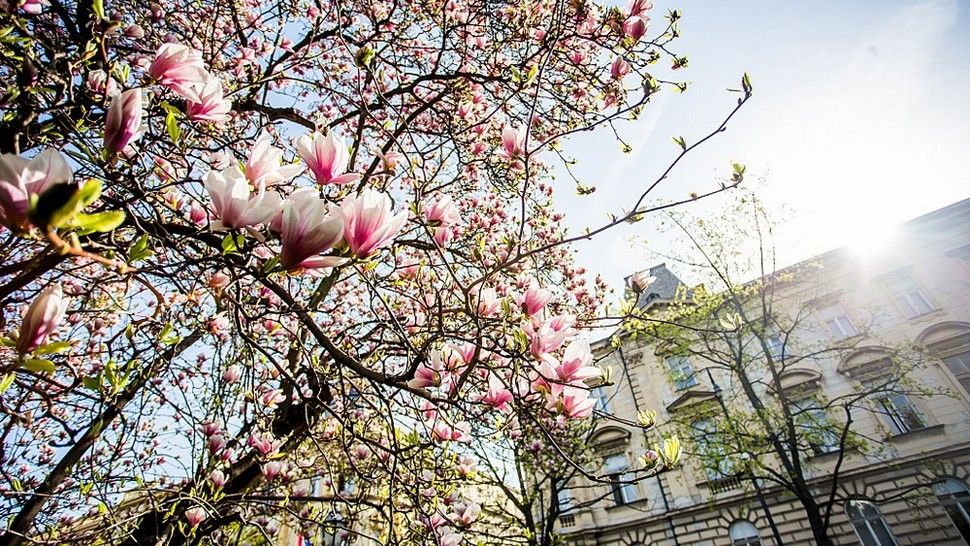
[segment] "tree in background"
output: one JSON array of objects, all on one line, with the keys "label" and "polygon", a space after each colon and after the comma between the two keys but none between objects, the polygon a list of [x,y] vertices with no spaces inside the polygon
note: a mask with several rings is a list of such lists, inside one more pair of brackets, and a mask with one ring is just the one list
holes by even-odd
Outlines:
[{"label": "tree in background", "polygon": [[[879,341],[869,324],[860,324],[844,314],[826,313],[832,302],[826,299],[833,287],[827,284],[825,267],[817,260],[778,270],[771,238],[773,224],[763,204],[753,192],[742,191],[719,218],[693,218],[672,212],[668,226],[684,237],[687,250],[682,257],[665,256],[705,281],[692,289],[682,285],[675,302],[657,316],[634,309],[625,327],[629,333],[656,345],[674,384],[707,390],[711,397],[672,417],[672,426],[694,440],[688,456],[697,462],[713,489],[739,482],[761,493],[761,486],[779,487],[793,495],[805,512],[817,544],[833,544],[829,531],[833,512],[841,505],[839,486],[846,459],[862,455],[880,456],[884,437],[862,432],[856,424],[860,414],[880,413],[887,437],[926,425],[911,399],[942,394],[916,382],[914,374],[926,361],[915,347],[882,344],[869,351],[849,373],[854,387],[843,392],[819,392],[817,381],[824,366],[858,355],[863,342]],[[826,327],[820,330],[817,319],[820,315]],[[822,474],[813,471],[821,466],[827,470]],[[820,461],[815,457],[832,454]]]},{"label": "tree in background", "polygon": [[593,409],[588,386],[598,375],[581,332],[594,321],[604,288],[573,261],[570,244],[646,215],[734,187],[742,176],[673,201],[646,204],[684,155],[723,130],[752,92],[746,77],[736,107],[710,134],[689,145],[652,181],[639,181],[625,210],[580,235],[569,234],[553,205],[552,159],[564,137],[634,118],[665,88],[686,89],[663,75],[688,61],[673,52],[680,14],[656,15],[647,35],[650,3],[640,0],[622,9],[585,2],[333,2],[26,0],[0,2],[0,109],[0,287],[2,454],[0,458],[0,544],[178,544],[272,542],[281,528],[388,544],[471,544],[492,528],[478,518],[469,461],[461,456],[464,444],[533,435],[551,447],[569,441]]}]

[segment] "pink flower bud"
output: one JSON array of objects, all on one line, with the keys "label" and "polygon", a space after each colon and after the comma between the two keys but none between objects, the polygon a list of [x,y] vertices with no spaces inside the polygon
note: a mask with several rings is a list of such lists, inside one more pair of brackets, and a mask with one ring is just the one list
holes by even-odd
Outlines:
[{"label": "pink flower bud", "polygon": [[172,43],[165,43],[159,49],[149,69],[150,76],[159,83],[169,88],[187,100],[200,102],[199,93],[202,89],[208,76],[203,63],[201,52],[195,49],[183,45]]},{"label": "pink flower bud", "polygon": [[49,335],[54,331],[62,318],[69,304],[69,299],[65,298],[60,284],[53,284],[44,290],[30,305],[25,316],[18,335],[16,349],[22,354],[28,354],[44,343]]},{"label": "pink flower bud", "polygon": [[196,507],[185,511],[185,515],[186,521],[189,523],[190,527],[194,528],[198,526],[202,521],[206,519],[207,515],[204,508],[200,507]]},{"label": "pink flower bud", "polygon": [[610,73],[613,79],[621,79],[631,72],[631,66],[621,57],[617,57],[612,63]]},{"label": "pink flower bud", "polygon": [[227,383],[234,383],[239,380],[242,374],[242,369],[239,365],[233,364],[228,367],[224,372],[222,378]]},{"label": "pink flower bud", "polygon": [[142,121],[142,92],[140,88],[136,88],[124,92],[114,98],[109,108],[106,118],[104,142],[104,147],[114,154],[119,153],[140,136],[140,129]]},{"label": "pink flower bud", "polygon": [[210,481],[216,489],[222,488],[226,482],[226,477],[224,473],[220,470],[217,469],[210,472],[209,477]]}]

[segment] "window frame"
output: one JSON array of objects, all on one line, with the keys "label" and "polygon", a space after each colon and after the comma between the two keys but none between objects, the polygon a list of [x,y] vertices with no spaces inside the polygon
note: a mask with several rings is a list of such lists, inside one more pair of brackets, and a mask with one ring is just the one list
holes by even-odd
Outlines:
[{"label": "window frame", "polygon": [[[965,481],[954,477],[946,477],[942,481],[933,485],[933,491],[938,501],[945,511],[956,529],[965,540],[970,544],[970,488]],[[952,483],[957,485],[964,495],[958,496],[950,489],[941,491],[942,488]],[[954,517],[954,511],[958,512],[963,522],[963,526],[960,525]],[[955,505],[956,509],[952,509]]]},{"label": "window frame", "polygon": [[[697,373],[694,369],[692,363],[687,355],[671,355],[664,358],[667,374],[675,390],[679,392],[697,386],[699,383],[697,377]],[[688,370],[686,373],[685,368]]]},{"label": "window frame", "polygon": [[[760,537],[760,533],[756,525],[751,521],[744,519],[738,519],[731,523],[728,530],[729,537],[732,546],[762,546],[762,542]],[[747,533],[743,536],[735,536],[735,532],[742,532]],[[754,535],[749,534],[753,531]]]},{"label": "window frame", "polygon": [[[864,498],[853,498],[846,501],[844,506],[844,510],[851,524],[860,543],[864,546],[871,544],[875,546],[899,546],[895,536],[875,502]],[[854,503],[864,504],[872,508],[875,512],[875,517],[867,516],[864,512],[862,507],[858,509],[859,518],[855,517],[851,511],[850,511]],[[886,534],[890,540],[890,544],[884,544],[877,534],[873,526],[873,521],[881,524]],[[865,539],[860,531],[860,524],[864,524],[866,530],[868,534],[869,540]]]},{"label": "window frame", "polygon": [[607,391],[605,386],[601,385],[593,388],[589,391],[591,396],[596,399],[596,403],[593,409],[606,413],[611,413],[610,405],[610,401],[612,397],[608,391]]},{"label": "window frame", "polygon": [[886,281],[886,287],[896,306],[906,319],[913,319],[930,313],[937,309],[920,285],[909,275],[900,275]]},{"label": "window frame", "polygon": [[[819,319],[825,326],[831,335],[840,341],[854,337],[861,334],[860,330],[856,326],[845,306],[840,301],[834,301],[827,305],[818,309],[817,314]],[[826,312],[835,308],[839,310],[841,314],[831,314]]]},{"label": "window frame", "polygon": [[[630,461],[626,454],[621,452],[612,454],[604,457],[603,462],[603,466],[610,481],[609,485],[611,497],[615,506],[623,506],[631,504],[638,500],[635,484],[631,483],[621,483],[621,481],[629,479],[632,475],[630,471]],[[610,460],[617,461],[621,461],[623,464],[610,464]]]}]

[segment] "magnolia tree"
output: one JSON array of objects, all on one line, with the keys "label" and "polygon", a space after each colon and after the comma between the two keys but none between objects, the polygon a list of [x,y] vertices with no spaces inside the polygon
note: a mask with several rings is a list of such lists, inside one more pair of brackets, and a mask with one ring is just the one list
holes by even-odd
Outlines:
[{"label": "magnolia tree", "polygon": [[[648,196],[690,150],[724,129],[736,107],[712,133],[689,145],[651,181],[639,181],[629,204],[586,233],[569,235],[553,206],[554,170],[562,137],[635,117],[657,92],[686,86],[659,76],[687,62],[671,51],[679,16],[675,11],[648,26],[650,3],[640,0],[622,9],[581,2],[169,2],[10,0],[1,3],[0,68],[5,84],[0,132],[0,299],[2,306],[0,513],[6,522],[0,543],[225,544],[276,542],[278,532],[395,544],[472,544],[495,529],[479,512],[470,479],[483,452],[455,447],[534,435],[550,446],[572,437],[594,409],[588,388],[599,378],[582,331],[594,321],[605,287],[573,262],[569,244],[679,202],[648,203]],[[684,195],[687,202],[739,184],[740,173],[728,183]],[[737,108],[751,95],[745,79]]]}]

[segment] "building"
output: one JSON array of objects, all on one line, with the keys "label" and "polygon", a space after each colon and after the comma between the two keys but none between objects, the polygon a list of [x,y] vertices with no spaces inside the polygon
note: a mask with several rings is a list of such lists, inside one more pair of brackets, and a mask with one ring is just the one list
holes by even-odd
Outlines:
[{"label": "building", "polygon": [[[833,497],[829,535],[834,544],[877,546],[928,544],[943,546],[970,543],[970,255],[970,198],[900,225],[890,253],[864,257],[842,248],[816,257],[820,280],[816,293],[780,292],[776,306],[809,305],[805,328],[792,334],[807,340],[853,339],[853,350],[785,370],[781,381],[784,391],[834,399],[855,391],[881,364],[880,348],[890,343],[925,348],[927,359],[915,378],[921,387],[950,394],[861,400],[875,410],[855,415],[850,429],[874,439],[879,455],[832,448],[822,440],[805,462],[808,484],[823,501],[829,491],[818,491],[838,463],[842,476]],[[614,484],[571,483],[570,510],[560,519],[560,529],[574,546],[777,544],[768,514],[784,544],[807,545],[816,543],[805,512],[786,489],[761,482],[761,496],[750,481],[714,477],[689,456],[679,468],[629,485],[622,482],[633,471],[648,439],[641,429],[607,420],[591,441],[603,459],[603,473],[619,477]],[[660,424],[674,420],[686,408],[715,400],[717,373],[707,375],[700,359],[671,356],[656,343],[619,337],[618,350],[607,340],[597,344],[602,366],[613,367],[614,385],[595,390],[601,410],[634,422],[639,409],[657,410]],[[686,288],[665,264],[649,269],[656,280],[639,298],[638,307],[660,313]],[[769,337],[765,351],[779,352],[785,349]]]}]

